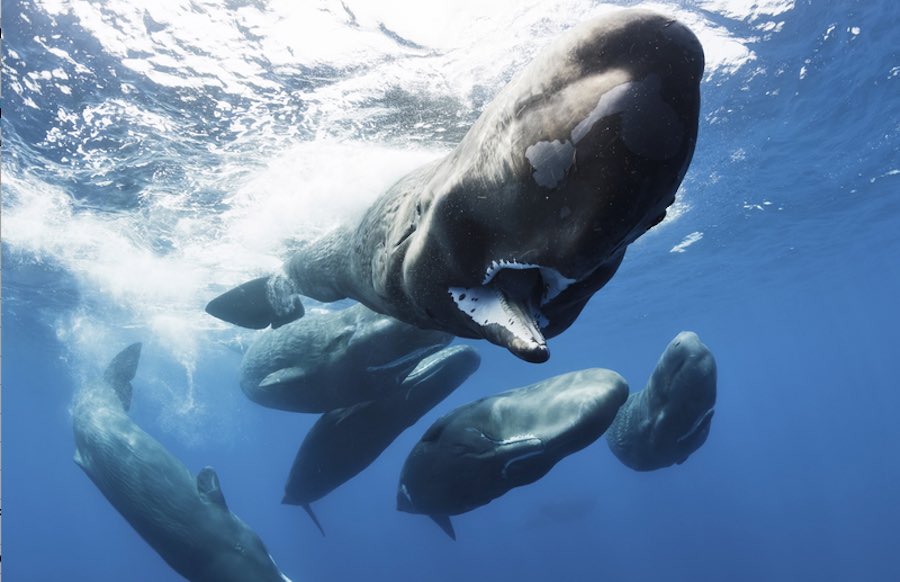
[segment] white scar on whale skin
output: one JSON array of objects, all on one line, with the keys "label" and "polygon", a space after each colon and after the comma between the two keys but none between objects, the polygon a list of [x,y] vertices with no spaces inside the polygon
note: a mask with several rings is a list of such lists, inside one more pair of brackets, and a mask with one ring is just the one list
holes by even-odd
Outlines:
[{"label": "white scar on whale skin", "polygon": [[624,97],[639,83],[632,81],[614,87],[602,95],[594,109],[571,131],[571,139],[546,141],[537,142],[526,149],[525,155],[534,169],[534,179],[539,185],[549,188],[557,188],[575,161],[576,146],[599,119],[627,110],[628,104]]}]

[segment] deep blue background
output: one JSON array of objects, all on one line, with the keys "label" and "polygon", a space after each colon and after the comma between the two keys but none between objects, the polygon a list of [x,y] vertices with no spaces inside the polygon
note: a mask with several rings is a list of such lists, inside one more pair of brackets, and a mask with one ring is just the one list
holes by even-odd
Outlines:
[{"label": "deep blue background", "polygon": [[[295,580],[493,580],[899,580],[896,525],[900,520],[900,394],[896,371],[900,353],[900,77],[896,38],[900,9],[894,1],[799,4],[784,16],[784,29],[754,47],[763,76],[746,71],[705,84],[700,140],[688,180],[691,210],[667,231],[640,240],[613,281],[595,297],[574,327],[551,343],[552,359],[543,366],[528,365],[482,342],[483,365],[472,379],[396,442],[371,468],[314,506],[329,535],[323,539],[300,509],[280,505],[282,486],[296,448],[314,418],[266,410],[240,399],[224,398],[238,431],[232,437],[185,444],[159,424],[152,404],[141,399],[141,370],[135,382],[134,418],[195,471],[209,463],[217,468],[229,506],[260,534],[283,571]],[[642,387],[666,343],[681,329],[695,330],[716,355],[719,372],[718,402],[709,440],[686,464],[652,473],[638,474],[620,465],[601,441],[561,462],[546,478],[455,520],[459,540],[453,544],[427,519],[394,511],[396,479],[405,455],[436,416],[472,399],[575,369],[597,366],[619,370],[636,390]],[[5,577],[11,581],[100,580],[159,581],[176,577],[110,506],[74,463],[69,406],[75,385],[68,354],[48,323],[79,302],[77,286],[51,265],[30,263],[3,243],[3,548]],[[31,146],[54,120],[47,112],[26,108],[4,87],[4,172],[59,154]],[[32,4],[4,2],[5,46],[42,58],[30,39],[43,20]],[[210,394],[236,392],[237,354],[210,350],[193,380]],[[693,230],[705,235],[682,255],[666,251]],[[741,22],[727,21],[737,35],[751,33]],[[32,15],[30,26],[14,17],[22,10]]]}]

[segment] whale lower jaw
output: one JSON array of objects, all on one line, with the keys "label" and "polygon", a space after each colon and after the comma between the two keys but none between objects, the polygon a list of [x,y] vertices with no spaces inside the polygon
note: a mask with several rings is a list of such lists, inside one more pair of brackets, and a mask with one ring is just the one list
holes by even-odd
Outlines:
[{"label": "whale lower jaw", "polygon": [[535,264],[519,262],[515,260],[494,260],[487,268],[480,286],[470,287],[449,287],[448,291],[458,309],[474,322],[485,339],[506,348],[515,355],[529,362],[538,363],[546,361],[550,356],[542,330],[551,323],[542,311],[542,307],[558,296],[577,280],[564,276],[555,269]]},{"label": "whale lower jaw", "polygon": [[480,335],[492,343],[505,347],[516,356],[533,363],[540,363],[549,359],[549,350],[540,328],[539,322],[544,319],[542,314],[527,304],[512,301],[500,290],[490,286],[483,286],[471,288],[452,287],[447,290],[459,309],[473,321],[480,331]]}]

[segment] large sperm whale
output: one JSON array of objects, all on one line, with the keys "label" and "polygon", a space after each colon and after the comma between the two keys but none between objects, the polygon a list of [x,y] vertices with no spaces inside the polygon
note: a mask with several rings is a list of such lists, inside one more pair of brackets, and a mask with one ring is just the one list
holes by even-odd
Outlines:
[{"label": "large sperm whale", "polygon": [[679,21],[649,11],[629,8],[579,24],[551,43],[494,98],[452,153],[403,177],[376,201],[357,224],[348,225],[298,250],[284,265],[283,272],[251,281],[212,300],[206,310],[217,318],[248,327],[277,326],[303,315],[300,294],[327,302],[348,298],[420,327],[442,330],[462,337],[486,339],[531,362],[543,362],[550,356],[545,340],[569,328],[591,297],[616,273],[629,244],[664,218],[693,156],[697,135],[704,54],[697,37]]},{"label": "large sperm whale", "polygon": [[103,377],[79,391],[73,413],[73,424],[76,447],[75,460],[106,498],[148,544],[180,575],[193,582],[290,582],[289,578],[280,572],[259,536],[228,509],[215,471],[209,467],[203,468],[195,479],[187,468],[158,442],[134,423],[127,414],[131,401],[131,385],[139,360],[141,344],[133,344],[114,357]]}]

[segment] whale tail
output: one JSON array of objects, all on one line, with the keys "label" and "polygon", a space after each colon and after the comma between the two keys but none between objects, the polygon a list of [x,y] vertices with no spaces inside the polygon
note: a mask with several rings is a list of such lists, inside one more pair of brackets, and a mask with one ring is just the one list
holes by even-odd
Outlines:
[{"label": "whale tail", "polygon": [[132,388],[131,381],[135,376],[140,356],[142,344],[138,342],[128,346],[114,357],[106,369],[103,376],[104,382],[114,390],[119,398],[125,411],[129,411],[132,398]]},{"label": "whale tail", "polygon": [[210,301],[204,310],[212,316],[232,324],[251,329],[262,329],[270,325],[276,328],[302,317],[305,311],[303,305],[290,280],[280,274],[254,279],[226,292]]}]

